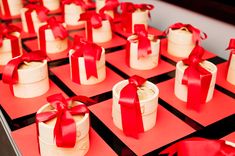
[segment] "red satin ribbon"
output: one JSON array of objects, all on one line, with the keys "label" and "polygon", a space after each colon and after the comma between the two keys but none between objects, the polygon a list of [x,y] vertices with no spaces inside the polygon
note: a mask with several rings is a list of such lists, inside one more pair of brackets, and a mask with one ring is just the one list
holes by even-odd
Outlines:
[{"label": "red satin ribbon", "polygon": [[55,17],[52,17],[47,20],[47,24],[43,26],[40,27],[39,30],[40,49],[41,50],[45,52],[46,55],[46,38],[45,33],[46,29],[51,29],[55,38],[65,39],[68,35],[68,32],[67,31],[63,25],[57,21]]},{"label": "red satin ribbon", "polygon": [[[230,41],[229,46],[225,49],[227,50],[231,50],[228,62],[228,67],[226,68],[228,68],[231,62],[232,56],[233,55],[235,54],[235,39],[231,38],[233,39],[230,39]],[[227,70],[228,72],[228,69]]]},{"label": "red satin ribbon", "polygon": [[182,82],[183,85],[187,85],[188,90],[187,103],[187,108],[192,109],[198,111],[200,111],[203,104],[205,104],[212,77],[212,74],[201,66],[199,63],[203,61],[202,57],[204,53],[204,49],[201,47],[197,45],[192,51],[188,58],[184,60],[183,61],[184,64],[189,66],[185,69],[183,77]]},{"label": "red satin ribbon", "polygon": [[183,140],[172,145],[161,152],[160,154],[168,154],[168,156],[172,156],[177,153],[177,155],[182,156],[234,156],[235,154],[235,148],[231,146],[226,144],[224,140],[212,140],[196,137],[192,138],[191,138]]},{"label": "red satin ribbon", "polygon": [[88,79],[92,76],[95,76],[93,77],[98,78],[96,63],[97,60],[100,60],[102,51],[102,48],[99,46],[91,42],[82,41],[79,36],[75,36],[74,40],[74,44],[72,49],[76,50],[75,51],[71,56],[71,62],[72,80],[75,82],[80,84],[80,79],[79,64],[78,59],[79,61],[79,57],[84,57],[86,73],[87,80]]},{"label": "red satin ribbon", "polygon": [[201,31],[195,27],[189,24],[177,23],[176,23],[174,24],[167,28],[168,29],[164,31],[163,34],[165,37],[168,33],[170,28],[173,30],[182,28],[183,27],[187,28],[187,30],[191,32],[193,36],[192,39],[193,42],[195,43],[199,43],[201,38],[203,40],[207,38],[206,32],[205,34],[203,31],[201,36]]},{"label": "red satin ribbon", "polygon": [[4,66],[3,72],[2,79],[3,82],[9,84],[12,92],[14,94],[12,90],[13,83],[14,84],[18,83],[18,71],[17,73],[18,68],[24,61],[26,62],[37,61],[41,61],[47,58],[43,54],[43,52],[39,51],[35,51],[30,53],[25,53],[21,56],[13,58],[12,60],[8,62],[8,64]]},{"label": "red satin ribbon", "polygon": [[[69,105],[67,101],[63,96],[62,94],[55,94],[53,95],[48,97],[47,100],[50,104],[55,110],[47,112],[43,112],[38,114],[36,114],[36,119],[37,127],[38,129],[38,123],[41,122],[45,122],[57,117],[56,123],[54,129],[54,135],[56,142],[57,147],[73,148],[75,146],[76,142],[76,123],[72,116],[73,115],[82,115],[89,112],[88,108],[84,105],[78,105],[73,107],[69,107]],[[80,101],[80,97],[78,96],[74,98],[71,99]],[[82,101],[84,101],[84,96],[82,96]],[[88,99],[90,98],[85,98]]]},{"label": "red satin ribbon", "polygon": [[11,34],[14,32],[18,32],[20,33],[21,31],[22,30],[18,27],[14,25],[8,24],[10,25],[6,25],[0,24],[0,47],[2,46],[4,38],[5,38],[9,39],[11,43],[11,47],[12,57],[15,57],[21,55],[20,47],[19,42],[19,38]]},{"label": "red satin ribbon", "polygon": [[105,3],[104,7],[101,8],[99,12],[100,14],[104,14],[106,12],[104,11],[110,10],[114,11],[114,15],[117,11],[117,7],[119,6],[119,1],[117,0],[106,0]]},{"label": "red satin ribbon", "polygon": [[5,15],[6,17],[10,17],[11,15],[8,3],[8,0],[2,0],[2,4],[4,9]]},{"label": "red satin ribbon", "polygon": [[87,24],[86,31],[87,40],[90,42],[93,42],[92,31],[92,29],[97,29],[102,27],[102,21],[105,20],[109,20],[112,28],[112,18],[108,15],[104,14],[100,14],[93,12],[85,12],[80,15],[80,17],[79,21],[86,21]]},{"label": "red satin ribbon", "polygon": [[24,7],[29,9],[25,12],[26,24],[27,22],[28,32],[31,33],[35,33],[34,24],[33,20],[32,19],[31,13],[35,10],[37,14],[37,16],[41,22],[43,22],[47,20],[47,15],[49,12],[49,10],[43,6],[41,5],[32,4],[28,4],[28,5]]},{"label": "red satin ribbon", "polygon": [[121,109],[122,125],[124,134],[131,137],[138,138],[138,134],[142,132],[144,132],[144,130],[141,112],[139,100],[137,92],[137,88],[146,82],[147,81],[143,78],[135,75],[129,78],[129,83],[121,90],[120,95],[119,103],[121,107]]},{"label": "red satin ribbon", "polygon": [[[121,2],[122,18],[122,26],[125,30],[127,32],[132,33],[132,13],[133,13],[138,9],[142,10],[141,11],[151,10],[155,7],[153,5],[149,4],[134,4],[130,2],[123,2],[122,4]],[[150,12],[148,13],[149,17],[150,17]]]}]

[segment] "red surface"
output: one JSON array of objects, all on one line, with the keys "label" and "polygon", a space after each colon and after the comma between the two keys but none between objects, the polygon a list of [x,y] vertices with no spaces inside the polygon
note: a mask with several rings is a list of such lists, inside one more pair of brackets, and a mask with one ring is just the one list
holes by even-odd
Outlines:
[{"label": "red surface", "polygon": [[234,93],[235,93],[235,85],[234,85],[230,83],[226,80],[227,74],[227,62],[217,65],[218,72],[216,80],[216,84],[217,84],[226,89]]},{"label": "red surface", "polygon": [[[128,33],[124,31],[123,30],[120,23],[116,24],[114,26],[114,31],[122,35],[123,36],[128,37],[132,34],[130,33]],[[163,33],[161,31],[157,29],[150,26],[149,25],[148,32],[150,34],[152,34],[156,36],[160,35]]]},{"label": "red surface", "polygon": [[50,88],[47,93],[38,97],[30,98],[20,98],[14,97],[10,91],[9,86],[8,84],[4,84],[1,80],[0,83],[0,103],[1,105],[10,117],[12,120],[17,118],[21,117],[34,113],[36,113],[38,109],[42,106],[48,102],[46,100],[47,96],[57,93],[61,93],[62,92],[51,80],[50,83]]},{"label": "red surface", "polygon": [[18,23],[12,23],[15,25],[21,28],[22,29],[21,34],[21,38],[23,39],[28,38],[37,37],[36,33],[34,34],[30,34],[26,32],[23,31],[22,23],[20,22],[16,22]]},{"label": "red surface", "polygon": [[72,91],[79,95],[85,95],[89,97],[99,94],[109,91],[111,91],[113,86],[118,82],[124,79],[122,79],[122,78],[110,69],[108,68],[106,68],[106,79],[103,81],[97,84],[93,85],[81,85],[73,82],[70,77],[70,71],[69,64],[58,67],[55,67],[50,69],[53,73],[61,79]]},{"label": "red surface", "polygon": [[[161,54],[166,57],[176,62],[177,62],[183,59],[183,58],[176,57],[171,55],[167,52],[167,39],[162,39],[161,42]],[[205,49],[205,52],[203,56],[203,59],[207,59],[215,57],[216,55],[211,52],[210,52]]]},{"label": "red surface", "polygon": [[2,65],[0,65],[0,73],[4,72],[3,71],[4,66]]},{"label": "red surface", "polygon": [[235,110],[235,100],[232,98],[222,93],[217,90],[214,91],[214,95],[212,100],[210,102],[206,103],[202,109],[199,113],[195,111],[186,109],[186,103],[178,99],[174,94],[174,80],[176,79],[173,79],[166,81],[158,84],[158,85],[160,92],[160,98],[161,98],[175,108],[189,117],[198,122],[204,126],[207,126],[228,116],[234,114]]},{"label": "red surface", "polygon": [[191,133],[195,131],[194,130],[176,117],[166,110],[166,109],[159,105],[158,108],[158,112],[156,126],[152,129],[146,132],[139,135],[140,136],[138,140],[133,138],[127,137],[123,134],[123,132],[116,127],[113,123],[111,114],[112,110],[112,99],[105,101],[96,105],[90,106],[89,109],[110,129],[111,129],[114,134],[120,139],[131,149],[138,155],[142,155],[147,153],[153,150],[161,147]]},{"label": "red surface", "polygon": [[[112,40],[107,42],[101,43],[96,43],[100,46],[101,46],[106,49],[109,48],[120,46],[122,46],[126,44],[126,40],[121,37],[120,37],[115,34],[113,34],[113,36]],[[78,35],[84,37],[85,37],[85,30],[81,30],[83,31],[79,31],[71,33],[70,32],[70,36],[73,37],[76,35]]]},{"label": "red surface", "polygon": [[222,138],[224,140],[230,141],[234,143],[235,143],[235,132],[232,133]]},{"label": "red surface", "polygon": [[158,66],[150,70],[137,70],[133,69],[128,66],[127,67],[126,58],[126,54],[125,56],[126,51],[124,50],[120,50],[120,51],[112,53],[106,54],[106,60],[113,65],[128,75],[131,76],[136,74],[141,76],[145,78],[148,78],[162,74],[170,71],[175,70],[175,67],[172,65],[162,60],[161,59],[158,65]]},{"label": "red surface", "polygon": [[[53,54],[47,54],[51,61],[64,58],[67,58],[68,56],[69,47],[73,44],[72,43],[69,39],[69,42],[68,49],[62,52]],[[31,51],[39,50],[38,49],[38,40],[36,39],[34,40],[25,41],[24,43],[27,47],[31,49]]]},{"label": "red surface", "polygon": [[[23,156],[39,156],[37,139],[36,130],[36,125],[34,124],[31,125],[15,131],[11,133],[14,140],[19,148],[20,151]],[[105,155],[111,156],[116,155],[114,151],[105,143],[95,131],[91,128],[90,131],[90,148],[86,156],[103,156],[105,151]]]}]

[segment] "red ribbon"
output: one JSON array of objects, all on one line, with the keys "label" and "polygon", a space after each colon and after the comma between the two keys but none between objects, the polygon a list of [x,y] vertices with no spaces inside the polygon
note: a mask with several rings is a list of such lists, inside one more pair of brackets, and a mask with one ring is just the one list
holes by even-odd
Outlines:
[{"label": "red ribbon", "polygon": [[96,63],[97,60],[100,60],[102,51],[102,48],[99,46],[91,42],[82,41],[79,36],[76,35],[74,39],[74,44],[72,49],[76,50],[75,51],[71,56],[71,62],[72,80],[75,82],[80,84],[80,79],[79,66],[79,62],[78,64],[79,57],[84,57],[86,73],[87,80],[88,79],[92,76],[98,78]]},{"label": "red ribbon", "polygon": [[35,51],[30,53],[25,53],[22,55],[18,57],[13,58],[12,60],[8,62],[8,64],[4,66],[3,72],[2,79],[3,82],[9,84],[10,86],[11,92],[13,84],[19,83],[18,82],[18,71],[17,73],[18,68],[24,61],[26,62],[37,61],[41,61],[47,58],[45,57],[47,56],[41,55],[44,54],[40,51]]},{"label": "red ribbon", "polygon": [[202,105],[205,104],[212,77],[212,74],[201,66],[199,63],[203,61],[202,58],[202,57],[204,53],[204,49],[201,47],[197,45],[192,51],[188,58],[184,60],[183,61],[184,64],[190,66],[186,69],[185,69],[183,77],[182,82],[183,85],[187,85],[188,90],[187,103],[187,108],[192,109],[198,111],[200,111]]},{"label": "red ribbon", "polygon": [[101,8],[99,12],[100,14],[104,14],[106,12],[104,11],[110,10],[114,11],[115,14],[117,12],[117,8],[119,5],[119,1],[117,0],[106,0],[105,3],[104,7]]},{"label": "red ribbon", "polygon": [[120,95],[119,103],[121,107],[121,109],[122,125],[124,134],[131,137],[138,138],[138,134],[142,132],[144,132],[144,130],[141,112],[139,100],[137,92],[137,87],[138,87],[145,83],[146,81],[145,79],[136,75],[133,76],[128,79],[129,83],[121,90]]},{"label": "red ribbon", "polygon": [[26,24],[27,22],[28,32],[31,33],[35,33],[34,24],[33,20],[32,19],[31,13],[35,10],[40,21],[43,22],[47,20],[47,15],[49,12],[49,10],[42,5],[30,4],[29,4],[26,6],[24,7],[29,9],[25,12]]},{"label": "red ribbon", "polygon": [[166,36],[169,32],[170,27],[173,30],[183,28],[181,27],[187,28],[187,30],[191,32],[193,36],[192,39],[193,42],[195,43],[199,43],[201,38],[203,40],[207,38],[206,32],[205,34],[203,31],[201,35],[201,31],[195,27],[189,24],[177,23],[174,24],[167,28],[168,29],[164,31],[163,34],[164,35]]},{"label": "red ribbon", "polygon": [[6,25],[0,24],[0,47],[2,46],[4,38],[5,38],[9,39],[11,43],[11,47],[12,57],[15,57],[21,55],[21,52],[19,42],[19,38],[11,34],[14,32],[19,32],[20,34],[21,30],[19,27],[18,27],[14,25],[8,24],[10,25]]},{"label": "red ribbon", "polygon": [[79,21],[86,21],[87,25],[86,32],[87,30],[87,39],[89,42],[93,42],[92,31],[92,29],[97,29],[102,27],[102,21],[105,20],[109,20],[112,28],[112,18],[108,15],[104,14],[100,14],[93,12],[85,12],[80,15],[80,17]]},{"label": "red ribbon", "polygon": [[40,27],[39,30],[40,47],[40,50],[44,51],[46,54],[46,41],[45,30],[47,29],[51,29],[55,38],[65,39],[68,35],[68,33],[64,26],[60,23],[57,21],[55,17],[52,17],[47,20],[47,24],[43,26]]},{"label": "red ribbon", "polygon": [[[234,53],[235,55],[235,39],[231,38],[233,39],[230,39],[230,41],[229,46],[225,49],[227,50],[231,50],[228,62],[228,68],[231,62],[232,56]],[[228,69],[227,68],[227,70],[228,70]]]},{"label": "red ribbon", "polygon": [[172,156],[177,153],[177,155],[182,156],[230,156],[235,155],[235,148],[229,145],[228,146],[224,140],[212,140],[196,137],[193,138],[191,138],[183,140],[172,145],[161,152],[160,154],[168,154],[168,156]]},{"label": "red ribbon", "polygon": [[4,9],[4,12],[6,17],[10,17],[11,16],[10,9],[8,4],[8,0],[2,0],[2,4]]},{"label": "red ribbon", "polygon": [[[57,147],[73,148],[75,146],[76,142],[76,123],[72,116],[73,115],[81,115],[89,112],[88,108],[84,105],[78,105],[73,107],[69,107],[69,105],[67,101],[63,96],[62,94],[55,94],[53,95],[48,97],[47,100],[50,104],[55,110],[47,112],[43,112],[38,114],[36,114],[36,118],[37,128],[39,122],[45,122],[57,117],[56,123],[54,129],[54,135],[56,142]],[[78,96],[69,100],[75,101],[75,99],[80,102],[80,97]],[[82,96],[81,99],[82,103],[84,101],[84,96]],[[90,98],[85,98],[86,102],[88,99]]]},{"label": "red ribbon", "polygon": [[[155,7],[153,5],[149,4],[134,4],[130,2],[123,2],[122,4],[121,2],[122,18],[122,26],[125,30],[127,32],[131,33],[132,31],[132,13],[133,13],[138,9],[142,10],[141,11],[151,10]],[[150,11],[149,13],[149,18],[150,16]]]}]

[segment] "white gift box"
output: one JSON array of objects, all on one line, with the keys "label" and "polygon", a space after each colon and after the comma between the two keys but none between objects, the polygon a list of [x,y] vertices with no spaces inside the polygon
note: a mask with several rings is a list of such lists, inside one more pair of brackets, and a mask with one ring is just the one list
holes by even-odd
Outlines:
[{"label": "white gift box", "polygon": [[[187,85],[183,85],[182,82],[183,77],[185,69],[189,66],[185,65],[184,65],[182,61],[179,61],[176,66],[176,74],[175,79],[174,92],[176,96],[176,97],[185,102],[187,102],[187,96],[188,90]],[[213,75],[212,76],[212,77],[206,100],[206,102],[209,102],[212,98],[213,96],[216,79],[217,71],[217,67],[212,63],[208,61],[204,61],[199,64]]]},{"label": "white gift box", "polygon": [[[68,37],[64,38],[66,39],[55,38],[55,37],[51,29],[50,30],[49,28],[45,30],[45,37],[46,43],[45,41],[46,47],[46,52],[49,53],[54,54],[52,53],[57,53],[62,52],[68,49]],[[38,45],[40,45],[40,36],[39,34]],[[65,26],[65,24],[62,25]]]},{"label": "white gift box", "polygon": [[[78,60],[78,66],[79,70],[80,82],[82,85],[91,85],[96,84],[103,81],[106,77],[106,73],[105,60],[105,52],[104,48],[102,48],[101,59],[96,61],[97,73],[98,78],[92,76],[88,79],[87,80],[86,71],[85,62],[84,57],[79,57]],[[70,71],[71,69],[70,75],[72,80],[72,70],[76,70],[77,69],[72,69],[71,60],[71,55],[75,52],[72,48],[69,52],[70,66]]]},{"label": "white gift box", "polygon": [[51,11],[52,11],[56,10],[60,8],[60,0],[42,0],[43,6],[44,6]]},{"label": "white gift box", "polygon": [[148,35],[148,38],[150,39],[151,47],[151,51],[153,52],[145,57],[142,57],[138,58],[138,41],[136,38],[136,42],[132,42],[129,40],[133,40],[138,36],[134,35],[131,35],[133,36],[128,37],[128,39],[130,43],[130,47],[129,52],[130,52],[129,57],[129,64],[131,68],[139,70],[148,70],[153,68],[157,66],[158,64],[159,55],[160,41],[159,39],[155,40],[153,35]]},{"label": "white gift box", "polygon": [[132,14],[132,19],[129,20],[132,20],[132,33],[134,33],[134,28],[135,24],[143,24],[145,25],[145,29],[148,30],[148,23],[149,15],[148,17],[149,11],[149,10],[142,11],[139,9],[138,9],[133,13]]},{"label": "white gift box", "polygon": [[[0,48],[0,65],[4,65],[8,63],[12,58],[12,53],[11,40],[6,38],[4,38],[3,41],[2,46]],[[18,32],[14,32],[10,35],[16,36],[19,40],[19,46],[18,48],[20,49],[20,53],[22,54],[21,41],[20,33]]]},{"label": "white gift box", "polygon": [[14,96],[21,98],[31,98],[42,95],[48,91],[49,89],[49,83],[48,72],[47,61],[45,60],[42,62],[33,62],[35,61],[29,62],[25,62],[21,65],[19,67],[17,71],[18,75],[18,83],[13,85],[13,90]]},{"label": "white gift box", "polygon": [[183,58],[187,58],[195,46],[195,44],[192,39],[193,37],[192,33],[184,29],[177,29],[175,30],[169,29],[168,40],[168,47],[167,49],[168,53],[174,56]]},{"label": "white gift box", "polygon": [[[33,26],[36,33],[38,33],[39,27],[45,24],[45,22],[41,22],[40,19],[39,19],[37,14],[35,10],[33,12],[32,10],[31,17],[33,22]],[[24,33],[25,32],[29,32],[26,18],[25,13],[28,9],[29,8],[22,8],[21,11],[21,19]]]},{"label": "white gift box", "polygon": [[227,81],[232,84],[235,85],[235,54],[232,54],[230,63],[229,64],[227,75]]},{"label": "white gift box", "polygon": [[[15,16],[20,15],[20,11],[23,7],[23,5],[22,0],[7,0],[10,13],[11,16]],[[0,4],[1,10],[2,15],[4,16],[6,15],[3,5],[3,0],[0,0]]]},{"label": "white gift box", "polygon": [[85,12],[85,8],[84,10],[81,6],[71,3],[72,4],[65,4],[64,7],[64,19],[66,24],[68,25],[72,25],[72,26],[84,23],[83,21],[78,21],[80,18],[80,14]]},{"label": "white gift box", "polygon": [[[104,7],[106,3],[105,1],[107,0],[96,0],[96,12],[99,13],[100,9]],[[112,17],[113,18],[114,18],[114,14],[113,10],[106,10],[104,13]]]},{"label": "white gift box", "polygon": [[[89,119],[89,113],[85,113],[84,115],[73,115],[73,117],[76,123],[76,143],[74,147],[72,148],[67,148],[57,147],[56,142],[54,136],[54,129],[56,121],[56,118],[53,119],[46,122],[39,122],[38,125],[38,130],[39,134],[38,138],[40,147],[40,152],[41,156],[50,156],[54,155],[59,156],[80,156],[84,155],[88,152],[89,148],[89,130],[90,126]],[[54,108],[51,107],[50,104],[47,104],[43,106],[38,110],[37,114],[44,112],[52,111]],[[82,104],[74,101],[72,105],[74,106],[77,105]]]},{"label": "white gift box", "polygon": [[[148,88],[153,91],[153,95],[149,96],[148,94],[147,98],[141,100],[140,98],[139,100],[142,118],[143,123],[144,131],[148,131],[149,130],[155,126],[157,117],[157,113],[158,99],[159,91],[158,87],[154,84],[148,81],[141,86],[144,86]],[[114,86],[112,90],[113,97],[112,114],[113,121],[115,126],[122,130],[122,122],[121,111],[121,107],[119,103],[120,95],[120,91],[128,84],[128,80],[124,80],[114,85]]]}]

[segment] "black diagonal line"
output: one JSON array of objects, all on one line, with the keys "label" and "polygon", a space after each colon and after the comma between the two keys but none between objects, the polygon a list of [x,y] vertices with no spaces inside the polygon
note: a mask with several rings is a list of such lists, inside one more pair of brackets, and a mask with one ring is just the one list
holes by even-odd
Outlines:
[{"label": "black diagonal line", "polygon": [[215,86],[216,89],[225,94],[235,99],[235,93],[232,92],[228,90],[217,84]]},{"label": "black diagonal line", "polygon": [[165,73],[164,73],[160,75],[159,75],[149,78],[148,77],[148,81],[149,81],[155,84],[165,81],[166,81],[175,77],[175,70]]},{"label": "black diagonal line", "polygon": [[114,71],[118,74],[125,79],[128,79],[129,77],[129,76],[113,65],[106,61],[106,66],[110,68],[110,69]]},{"label": "black diagonal line", "polygon": [[66,58],[56,59],[58,60],[53,60],[48,62],[49,67],[51,67],[51,68],[59,66],[68,64],[69,63],[69,59],[67,56]]},{"label": "black diagonal line", "polygon": [[127,39],[127,37],[118,32],[115,31],[114,33],[118,36],[122,38]]},{"label": "black diagonal line", "polygon": [[24,44],[24,41],[20,42],[22,43],[22,48],[26,50],[26,52],[31,52],[32,51],[28,46]]},{"label": "black diagonal line", "polygon": [[0,80],[2,80],[2,74],[0,74]]},{"label": "black diagonal line", "polygon": [[210,125],[202,129],[188,135],[166,145],[161,147],[161,148],[156,149],[146,154],[145,156],[159,155],[160,152],[166,148],[179,141],[182,140],[193,137],[201,137],[209,139],[220,139],[229,134],[235,131],[235,123],[234,125],[235,118],[235,114],[234,114],[225,118]]},{"label": "black diagonal line", "polygon": [[220,57],[216,56],[215,57],[207,59],[207,61],[209,61],[216,65],[217,64],[223,63],[227,61],[226,60]]},{"label": "black diagonal line", "polygon": [[96,115],[91,112],[90,113],[91,124],[93,128],[103,139],[118,155],[124,155],[128,156],[137,155],[124,143],[108,128]]},{"label": "black diagonal line", "polygon": [[118,46],[105,49],[105,52],[106,54],[116,52],[124,49],[125,47],[125,45],[120,45],[122,46]]},{"label": "black diagonal line", "polygon": [[163,60],[169,63],[174,66],[176,66],[176,62],[173,60],[163,55],[160,56],[161,60]]}]

